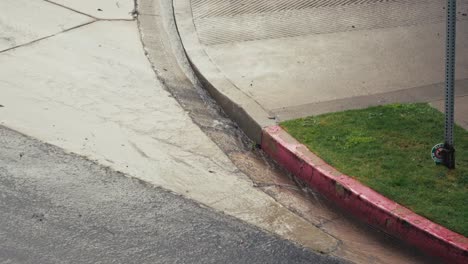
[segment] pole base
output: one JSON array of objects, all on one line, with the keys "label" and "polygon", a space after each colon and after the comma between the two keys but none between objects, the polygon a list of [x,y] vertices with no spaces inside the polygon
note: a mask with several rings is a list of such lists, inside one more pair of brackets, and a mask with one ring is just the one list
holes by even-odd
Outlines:
[{"label": "pole base", "polygon": [[443,160],[443,164],[449,169],[455,169],[455,151],[454,147],[448,144],[445,144],[444,146],[444,150],[442,154]]}]

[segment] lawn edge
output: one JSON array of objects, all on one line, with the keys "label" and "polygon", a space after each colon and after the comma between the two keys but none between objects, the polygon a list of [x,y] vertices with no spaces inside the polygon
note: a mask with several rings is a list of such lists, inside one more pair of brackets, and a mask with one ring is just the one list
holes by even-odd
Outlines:
[{"label": "lawn edge", "polygon": [[266,127],[262,130],[261,146],[263,150],[279,164],[304,182],[311,188],[320,193],[343,209],[365,222],[420,249],[430,255],[439,257],[452,263],[468,263],[468,238],[452,231],[429,220],[415,213],[403,206],[387,198],[352,178],[338,171],[309,150],[306,146],[300,143],[279,126],[275,125]]}]

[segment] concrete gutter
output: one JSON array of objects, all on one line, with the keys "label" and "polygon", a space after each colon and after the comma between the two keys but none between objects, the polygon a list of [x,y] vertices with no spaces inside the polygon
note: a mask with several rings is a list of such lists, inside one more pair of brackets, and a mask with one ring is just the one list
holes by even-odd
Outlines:
[{"label": "concrete gutter", "polygon": [[188,59],[198,79],[204,87],[223,109],[227,115],[237,123],[241,129],[278,163],[313,189],[359,219],[371,225],[420,249],[428,254],[442,259],[450,263],[468,263],[468,238],[453,232],[415,213],[365,186],[348,176],[343,174],[324,162],[277,125],[274,115],[268,111],[232,83],[213,62],[200,43],[194,23],[190,2],[187,0],[173,1],[176,25]]},{"label": "concrete gutter", "polygon": [[263,130],[262,149],[281,165],[307,184],[311,188],[320,193],[343,209],[365,222],[418,248],[430,255],[441,258],[448,263],[468,263],[468,238],[447,229],[415,213],[378,193],[348,176],[341,173],[308,150],[306,146],[301,144],[279,126],[271,126]]},{"label": "concrete gutter", "polygon": [[193,17],[189,0],[173,1],[177,27],[187,56],[196,75],[204,87],[223,109],[228,116],[236,122],[246,135],[258,144],[261,144],[261,137],[262,129],[268,126],[276,125],[273,114],[271,114],[253,99],[243,92],[230,81],[224,75],[211,60],[209,56],[205,51],[199,40],[193,21]]}]

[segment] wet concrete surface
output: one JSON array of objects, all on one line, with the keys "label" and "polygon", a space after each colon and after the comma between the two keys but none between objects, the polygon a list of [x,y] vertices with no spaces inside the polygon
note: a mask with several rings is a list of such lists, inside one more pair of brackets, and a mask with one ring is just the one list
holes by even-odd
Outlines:
[{"label": "wet concrete surface", "polygon": [[[285,237],[303,246],[358,262],[395,263],[429,262],[398,243],[389,242],[382,236],[343,217],[338,230],[331,227],[325,231],[325,223],[333,223],[339,213],[321,201],[319,197],[304,190],[266,158],[223,113],[198,84],[186,60],[179,54],[184,51],[172,41],[178,36],[173,32],[166,36],[166,30],[174,26],[173,21],[162,21],[164,16],[161,12],[171,12],[172,1],[143,1],[139,2],[139,28],[146,51],[161,85],[156,81],[142,52],[134,21],[100,21],[17,50],[1,53],[0,58],[5,66],[1,77],[3,83],[0,118],[2,123],[64,148],[156,185],[161,185],[199,202]],[[39,212],[28,212],[23,214],[41,223],[49,219],[46,209]],[[112,200],[102,196],[92,212],[96,214]],[[137,202],[111,207],[115,211],[121,211],[128,206],[137,206]],[[102,189],[94,189],[95,194],[84,191],[80,195],[98,195]],[[102,231],[111,235],[120,229],[116,228]],[[51,184],[52,192],[58,192],[61,186]],[[114,182],[114,174],[109,174],[107,181]],[[55,229],[43,229],[43,236]],[[354,228],[359,231],[352,234],[346,231]],[[65,178],[55,177],[59,184]],[[40,187],[34,187],[34,191],[42,191]],[[75,53],[79,50],[84,51],[79,56]],[[72,81],[78,76],[81,82]],[[115,221],[110,217],[105,223]],[[138,222],[139,216],[131,219]],[[8,232],[18,233],[12,228]],[[179,107],[172,97],[184,108]],[[69,233],[70,238],[77,234]],[[354,240],[360,243],[347,243]],[[92,229],[91,234],[98,232]]]},{"label": "wet concrete surface", "polygon": [[[319,252],[330,252],[336,249],[339,241],[292,212],[253,185],[252,181],[234,165],[228,157],[191,119],[188,113],[165,88],[163,79],[154,73],[171,71],[161,60],[152,65],[145,56],[136,19],[129,21],[125,19],[97,19],[90,23],[85,23],[69,30],[65,29],[55,34],[0,52],[0,65],[1,99],[0,123],[23,133],[59,147],[69,152],[73,152],[156,186],[160,186],[213,209],[235,217],[264,230],[298,243],[304,247]],[[197,121],[215,134],[230,126],[221,120],[212,119],[210,115],[205,115]],[[42,11],[25,7],[25,14],[16,16],[17,25],[27,19],[27,14]],[[172,56],[171,43],[163,49],[159,49],[162,58]],[[143,35],[166,43],[156,31],[150,30],[150,34]],[[91,4],[94,9],[100,8],[101,1],[86,1],[86,6]],[[76,12],[72,7],[59,6],[57,16],[62,9]],[[57,26],[66,21],[66,17],[58,16]],[[142,13],[141,18],[158,18],[154,15]],[[189,98],[191,94],[186,90],[179,95]],[[46,0],[43,4],[58,7]],[[158,41],[149,47],[159,48]],[[205,100],[201,100],[199,105],[208,105]],[[22,37],[19,33],[8,37]],[[46,21],[48,16],[38,16]],[[134,2],[126,0],[126,4]]]},{"label": "wet concrete surface", "polygon": [[[350,218],[311,190],[306,187],[280,168],[264,155],[224,113],[205,91],[192,70],[177,35],[177,29],[173,20],[172,1],[168,0],[155,1],[149,0],[140,1],[140,11],[139,24],[143,42],[149,58],[158,76],[164,83],[166,88],[189,114],[192,119],[228,156],[239,169],[253,180],[255,186],[271,196],[277,201],[312,224],[320,228],[340,241],[339,245],[330,254],[358,263],[431,263],[433,260],[408,247],[401,242]],[[217,120],[221,126],[214,127],[206,120]]]},{"label": "wet concrete surface", "polygon": [[151,185],[81,157],[0,126],[0,247],[0,263],[225,263],[345,263],[333,257],[321,255],[274,236],[235,218],[202,206],[181,196]]}]

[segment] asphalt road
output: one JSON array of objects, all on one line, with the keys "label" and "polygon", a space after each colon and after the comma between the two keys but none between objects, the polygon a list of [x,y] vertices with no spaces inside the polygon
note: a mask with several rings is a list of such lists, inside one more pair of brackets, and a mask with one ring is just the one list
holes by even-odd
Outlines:
[{"label": "asphalt road", "polygon": [[56,147],[41,142],[0,126],[0,263],[341,263],[337,260],[304,249],[233,218],[196,204],[192,201],[107,168],[74,154],[67,153]]}]

